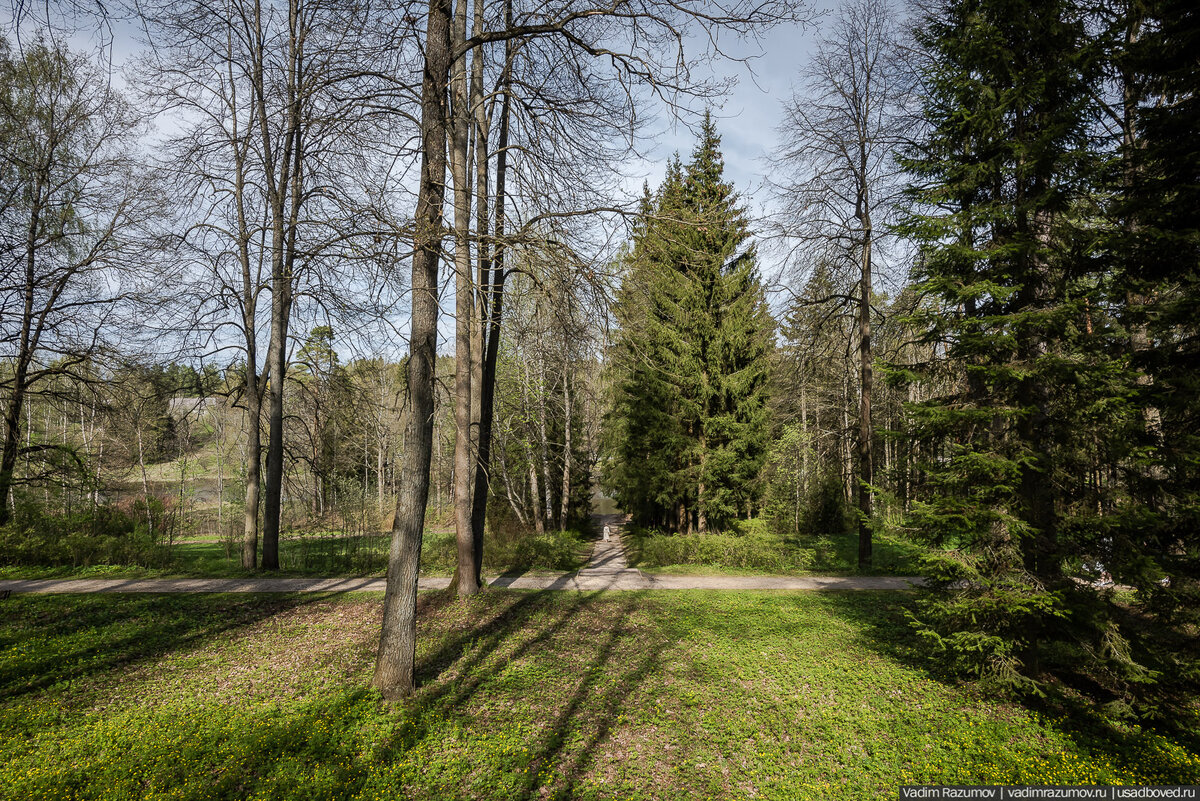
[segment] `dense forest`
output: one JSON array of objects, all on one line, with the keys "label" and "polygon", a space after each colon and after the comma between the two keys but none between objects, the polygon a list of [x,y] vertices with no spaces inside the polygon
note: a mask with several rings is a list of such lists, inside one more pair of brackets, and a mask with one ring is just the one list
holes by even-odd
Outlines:
[{"label": "dense forest", "polygon": [[[376,684],[387,694],[411,691],[416,585],[427,531],[451,531],[456,594],[478,593],[492,540],[577,543],[602,495],[630,516],[645,549],[766,548],[791,570],[835,540],[854,547],[845,570],[894,569],[878,549],[907,547],[925,583],[911,625],[928,647],[995,686],[1038,694],[1063,686],[1099,701],[1111,715],[1164,720],[1180,714],[1200,678],[1195,636],[1200,606],[1200,275],[1199,14],[1182,0],[1126,2],[943,0],[903,8],[881,0],[849,0],[822,21],[767,158],[769,200],[752,207],[725,174],[718,81],[696,66],[726,56],[718,32],[749,35],[813,18],[811,8],[789,1],[729,3],[718,16],[693,3],[549,4],[432,1],[418,11],[332,0],[232,1],[219,9],[204,3],[142,3],[98,24],[88,8],[15,9],[0,45],[0,385],[5,425],[0,477],[0,555],[7,564],[76,564],[136,559],[182,540],[217,537],[245,570],[279,570],[281,539],[388,533],[388,591]],[[645,150],[652,114],[672,114],[694,130],[694,149],[656,166],[661,181],[630,194],[624,165]],[[119,66],[61,33],[116,21],[136,32],[136,53]]]}]

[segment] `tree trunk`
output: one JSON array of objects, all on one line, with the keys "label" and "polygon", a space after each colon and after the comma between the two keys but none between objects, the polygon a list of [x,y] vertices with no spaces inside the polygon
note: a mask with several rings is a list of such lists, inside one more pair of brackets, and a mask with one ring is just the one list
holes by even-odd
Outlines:
[{"label": "tree trunk", "polygon": [[261,396],[258,391],[259,380],[255,373],[253,353],[246,365],[247,444],[244,529],[242,553],[242,567],[248,569],[255,569],[257,560],[261,470]]},{"label": "tree trunk", "polygon": [[540,535],[545,533],[546,524],[542,508],[534,450],[531,446],[528,450],[530,459],[529,476],[531,495],[531,502],[535,526],[535,533]]},{"label": "tree trunk", "polygon": [[870,299],[872,283],[872,234],[869,217],[865,218],[864,228],[859,313],[860,397],[859,432],[859,522],[858,565],[860,569],[870,568],[872,560],[872,536],[873,432],[871,413],[873,378],[870,309]]},{"label": "tree trunk", "polygon": [[[529,462],[529,481],[531,493],[530,502],[536,533],[542,535],[545,531],[545,521],[537,471],[537,453],[532,441],[532,435],[526,426],[525,448]],[[523,361],[522,366],[525,380],[522,384],[522,406],[527,421],[531,404],[530,399],[525,395],[531,380],[529,368],[527,361]]]},{"label": "tree trunk", "polygon": [[[24,374],[14,377],[12,394],[5,417],[5,437],[2,458],[0,462],[0,526],[7,524],[11,519],[12,503],[10,498],[14,481],[14,473],[19,447],[21,409],[25,399]],[[19,365],[18,369],[23,373],[25,368]]]},{"label": "tree trunk", "polygon": [[421,545],[428,492],[433,429],[433,399],[438,307],[438,270],[441,252],[442,208],[444,202],[446,123],[445,99],[450,61],[450,9],[448,0],[429,0],[421,113],[422,163],[412,263],[412,307],[410,337],[409,388],[411,406],[389,556],[381,637],[372,684],[389,700],[410,695],[415,687],[416,608]]},{"label": "tree trunk", "polygon": [[[498,334],[498,319],[494,317],[495,294],[492,249],[485,240],[489,227],[489,146],[490,114],[484,101],[483,82],[484,50],[479,47],[474,54],[470,89],[474,117],[476,177],[475,182],[478,277],[478,316],[473,331],[472,354],[472,379],[473,439],[476,457],[471,500],[470,528],[475,564],[480,572],[476,581],[482,586],[483,541],[490,482],[491,422],[495,371],[493,362],[490,374],[487,363],[493,351],[493,341]],[[478,0],[474,7],[473,31],[477,34],[485,31],[484,0]],[[495,336],[488,337],[494,320],[496,324]]]},{"label": "tree trunk", "polygon": [[[468,95],[468,81],[465,52],[453,61],[451,73],[450,167],[453,184],[456,308],[455,345],[455,383],[454,510],[457,552],[457,563],[452,584],[461,598],[479,592],[479,567],[475,563],[475,552],[471,527],[473,478],[472,427],[472,375],[474,368],[472,346],[475,335],[474,288],[471,274],[470,219],[471,196],[469,143],[471,118]],[[461,49],[466,39],[467,0],[457,0],[452,29],[451,48]]]},{"label": "tree trunk", "polygon": [[44,182],[40,171],[34,183],[25,243],[21,328],[9,402],[5,417],[5,439],[0,462],[0,527],[11,521],[12,500],[11,496],[20,437],[20,419],[29,384],[28,371],[39,337],[34,328],[35,288],[37,284],[37,243],[40,230],[42,191]]},{"label": "tree trunk", "polygon": [[544,518],[547,526],[553,528],[555,523],[551,492],[549,446],[547,431],[547,416],[546,399],[547,381],[545,359],[545,352],[540,352],[539,360],[540,383],[538,389],[539,435],[541,467],[542,471],[542,488],[544,496]]},{"label": "tree trunk", "polygon": [[564,428],[564,447],[562,485],[559,524],[560,531],[566,531],[571,493],[571,425],[572,421],[570,387],[568,367],[568,361],[564,356],[563,375]]}]

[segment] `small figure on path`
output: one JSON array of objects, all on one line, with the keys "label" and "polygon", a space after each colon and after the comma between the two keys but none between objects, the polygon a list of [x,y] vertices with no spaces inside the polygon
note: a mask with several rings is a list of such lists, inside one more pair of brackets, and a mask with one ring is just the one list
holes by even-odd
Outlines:
[{"label": "small figure on path", "polygon": [[605,542],[609,542],[611,533],[610,526],[606,524],[603,529],[603,539]]}]

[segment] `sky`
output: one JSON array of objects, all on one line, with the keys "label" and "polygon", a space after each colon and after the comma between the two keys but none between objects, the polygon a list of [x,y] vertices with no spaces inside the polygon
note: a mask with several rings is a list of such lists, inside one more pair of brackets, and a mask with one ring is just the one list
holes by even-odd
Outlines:
[{"label": "sky", "polygon": [[[754,219],[769,211],[770,200],[763,181],[768,168],[766,159],[776,145],[783,104],[790,96],[820,30],[819,18],[815,23],[782,25],[754,41],[721,42],[731,56],[746,61],[722,60],[707,64],[713,78],[731,81],[731,91],[711,109],[721,138],[727,179],[735,188]],[[644,180],[654,187],[662,180],[666,162],[675,151],[686,161],[695,143],[695,131],[669,117],[659,109],[647,108],[647,112],[658,112],[653,146],[645,151],[645,158],[619,166],[627,178],[626,187],[633,196],[639,195]],[[103,26],[82,26],[70,40],[73,48],[95,52],[106,47],[114,69],[113,80],[121,83],[120,68],[138,49],[137,30],[131,22],[117,22]],[[813,17],[836,7],[837,0],[812,0]],[[454,308],[451,291],[443,300],[443,309],[448,312]],[[11,39],[10,19],[0,19],[0,26]],[[778,272],[770,264],[761,265],[764,276]],[[442,340],[449,340],[449,330],[442,332]],[[693,112],[703,112],[703,107],[693,107]]]},{"label": "sky", "polygon": [[[791,24],[779,26],[755,42],[722,42],[733,57],[749,59],[743,63],[727,60],[707,64],[710,73],[719,79],[731,79],[732,90],[712,109],[722,141],[727,176],[755,213],[762,211],[768,201],[763,186],[767,157],[776,141],[784,101],[788,99],[820,28],[820,19],[808,25]],[[656,145],[646,153],[647,158],[624,165],[630,191],[638,194],[645,179],[654,187],[662,178],[666,160],[677,150],[686,161],[696,139],[686,125],[672,120],[660,110],[648,109],[658,111]],[[135,25],[120,21],[100,26],[81,25],[79,32],[70,38],[73,47],[94,52],[106,47],[116,68],[113,78],[120,83],[120,66],[138,51]],[[815,17],[836,7],[836,0],[812,0],[811,5]],[[11,5],[0,14],[0,29],[11,38]]]},{"label": "sky", "polygon": [[[819,22],[805,26],[785,25],[772,30],[757,43],[740,44],[729,49],[733,55],[750,59],[745,63],[729,61],[712,65],[713,75],[735,81],[731,91],[712,112],[721,138],[727,177],[756,215],[765,210],[768,200],[763,184],[768,168],[765,160],[776,145],[784,101],[790,98],[819,31]],[[649,160],[630,167],[639,188],[644,177],[653,186],[662,180],[666,160],[677,150],[685,162],[695,142],[694,134],[682,125],[666,125]],[[817,10],[832,6],[827,0],[816,5]]]}]

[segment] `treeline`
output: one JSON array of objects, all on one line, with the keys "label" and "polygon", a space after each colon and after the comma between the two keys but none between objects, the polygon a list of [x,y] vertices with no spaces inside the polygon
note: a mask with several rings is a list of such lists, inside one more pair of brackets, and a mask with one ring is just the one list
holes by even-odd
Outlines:
[{"label": "treeline", "polygon": [[[111,508],[122,510],[144,544],[164,544],[198,533],[234,541],[241,536],[245,499],[247,411],[241,403],[241,367],[197,369],[184,364],[147,365],[127,361],[116,369],[78,366],[44,381],[27,400],[11,489],[13,524],[35,530],[45,515],[62,515],[50,524],[62,538],[76,531],[113,534]],[[284,394],[289,414],[285,426],[282,528],[294,532],[372,533],[388,529],[395,508],[398,453],[404,448],[406,363],[362,358],[343,364],[334,347],[334,329],[318,325],[299,346]],[[529,308],[512,307],[513,345],[500,354],[496,473],[501,492],[492,500],[491,524],[537,531],[583,527],[590,513],[592,465],[595,459],[595,370],[576,356],[586,339],[565,340],[554,330],[551,315],[531,315],[545,301],[533,296]],[[437,370],[430,509],[434,526],[453,525],[453,357],[440,357]],[[51,541],[32,537],[21,553],[36,561],[61,557]]]}]

